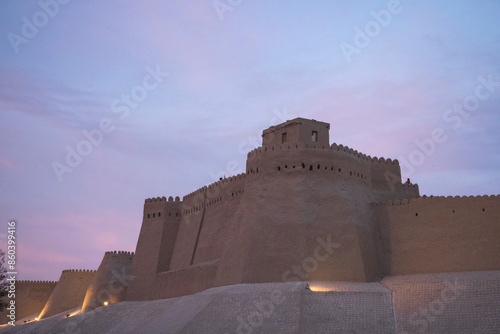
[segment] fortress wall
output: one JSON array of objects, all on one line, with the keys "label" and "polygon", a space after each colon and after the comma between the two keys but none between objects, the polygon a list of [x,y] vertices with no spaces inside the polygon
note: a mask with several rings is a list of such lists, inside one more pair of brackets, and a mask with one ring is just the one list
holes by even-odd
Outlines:
[{"label": "fortress wall", "polygon": [[204,211],[206,203],[206,186],[183,197],[183,203],[181,209],[181,218],[179,227],[173,250],[170,270],[176,270],[185,268],[191,265],[195,248],[196,242],[204,214]]},{"label": "fortress wall", "polygon": [[182,219],[175,245],[172,261],[172,269],[176,270],[184,268],[196,263],[204,262],[216,259],[220,257],[225,240],[225,231],[232,216],[232,212],[237,206],[244,191],[246,179],[246,174],[239,174],[216,182],[187,195],[183,199],[182,212]]},{"label": "fortress wall", "polygon": [[[224,249],[227,238],[227,234],[230,224],[236,223],[234,214],[245,196],[246,174],[241,174],[222,180],[207,187],[207,200],[204,217],[204,222],[199,234],[199,238],[194,258],[193,264],[202,263],[220,258]],[[218,202],[215,201],[219,198]]]},{"label": "fortress wall", "polygon": [[64,270],[52,293],[46,303],[38,318],[41,319],[49,317],[56,314],[82,306],[86,292],[96,273],[96,270]]},{"label": "fortress wall", "polygon": [[381,247],[381,257],[386,260],[383,266],[383,272],[387,275],[400,275],[426,273],[495,270],[500,270],[500,202],[500,196],[452,197],[421,197],[408,200],[389,202],[374,207],[377,216],[380,233]]},{"label": "fortress wall", "polygon": [[[16,319],[18,320],[36,314],[37,316],[41,312],[54,289],[57,283],[54,281],[16,281],[16,291],[15,295],[16,309]],[[6,324],[11,319],[7,318],[9,311],[5,309],[0,314],[0,325]],[[7,296],[3,299],[9,302]]]},{"label": "fortress wall", "polygon": [[155,299],[172,298],[191,294],[205,290],[214,286],[214,282],[219,260],[215,260],[191,266],[183,269],[170,271],[158,274],[155,280],[154,289]]},{"label": "fortress wall", "polygon": [[[239,283],[275,282],[303,279],[356,281],[361,282],[374,280],[378,275],[377,243],[371,222],[371,211],[368,203],[374,200],[370,186],[371,160],[364,160],[356,156],[328,148],[308,149],[299,145],[288,148],[287,144],[279,149],[261,148],[250,154],[247,163],[248,175],[243,199],[234,214],[237,224],[233,224],[228,231],[227,246],[221,259],[216,281],[216,286]],[[337,249],[328,248],[329,253],[320,245],[329,241],[342,245]],[[297,274],[292,271],[298,267],[302,272]],[[303,266],[307,267],[310,272],[304,272]],[[322,260],[315,260],[315,255]]]},{"label": "fortress wall", "polygon": [[[344,175],[359,177],[363,180],[367,180],[373,188],[377,191],[393,192],[395,187],[402,186],[400,168],[398,160],[373,157],[364,154],[346,146],[333,144],[329,147],[324,145],[304,144],[305,143],[291,144],[286,143],[280,145],[264,147],[260,147],[248,153],[247,162],[247,174],[253,174],[258,172],[257,170],[264,160],[275,159],[275,155],[283,155],[283,163],[273,168],[294,168],[311,168],[311,162],[305,160],[308,150],[324,152],[322,161],[324,165],[320,167],[340,171]],[[296,161],[286,161],[292,157],[297,157]],[[319,158],[319,154],[315,154],[315,159]],[[317,165],[312,165],[313,169],[317,169]],[[301,154],[294,152],[299,150]],[[283,151],[288,152],[285,156]]]},{"label": "fortress wall", "polygon": [[[271,169],[275,168],[281,171],[293,171],[303,169],[314,171],[320,166],[320,170],[339,171],[338,178],[357,178],[365,182],[371,189],[377,202],[392,199],[414,198],[419,196],[419,190],[418,185],[414,184],[409,185],[402,183],[399,162],[391,159],[372,157],[342,145],[332,144],[331,147],[321,145],[317,146],[309,144],[290,144],[286,143],[278,146],[257,148],[248,154],[247,165],[247,171],[249,175],[253,175],[266,166]],[[282,162],[276,166],[271,166],[265,163],[266,160]],[[313,154],[312,161],[308,157]]]},{"label": "fortress wall", "polygon": [[357,178],[367,184],[371,184],[371,157],[362,154],[342,145],[338,146],[334,143],[331,147],[300,144],[288,144],[286,143],[279,146],[265,147],[261,147],[254,150],[249,153],[247,159],[247,174],[250,175],[262,172],[264,167],[268,170],[276,170],[286,172],[294,172],[302,170],[311,171],[327,171],[331,172],[339,177],[348,178]]},{"label": "fortress wall", "polygon": [[117,303],[125,300],[128,285],[130,276],[130,270],[132,263],[134,253],[123,251],[106,252],[93,280],[87,290],[82,308],[82,313],[87,312],[104,305],[104,302],[111,304]]},{"label": "fortress wall", "polygon": [[168,200],[164,197],[160,198],[146,199],[144,207],[143,221],[136,248],[136,251],[131,268],[131,276],[135,278],[130,281],[127,291],[127,300],[147,300],[153,298],[152,293],[152,287],[154,282],[154,278],[157,273],[168,270],[171,265],[171,261],[174,245],[181,219],[181,213],[182,203],[177,196],[175,202],[171,196]]}]

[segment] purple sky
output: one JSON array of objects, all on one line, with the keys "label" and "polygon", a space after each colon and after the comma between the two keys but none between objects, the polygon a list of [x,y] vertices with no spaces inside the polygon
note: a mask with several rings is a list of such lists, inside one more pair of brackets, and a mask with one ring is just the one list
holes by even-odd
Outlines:
[{"label": "purple sky", "polygon": [[[135,250],[145,197],[182,196],[219,178],[244,171],[246,153],[261,143],[262,129],[297,116],[331,123],[330,141],[345,145],[369,155],[409,161],[403,168],[403,176],[420,185],[421,195],[488,195],[500,193],[500,1],[364,1],[364,5],[346,1],[282,1],[214,0],[121,2],[49,0],[33,1],[0,1],[0,245],[5,250],[7,221],[17,219],[18,267],[19,279],[58,280],[62,269],[96,269],[106,250]],[[73,156],[67,164],[68,149],[88,154],[79,160]],[[95,136],[89,147],[84,131]]]}]

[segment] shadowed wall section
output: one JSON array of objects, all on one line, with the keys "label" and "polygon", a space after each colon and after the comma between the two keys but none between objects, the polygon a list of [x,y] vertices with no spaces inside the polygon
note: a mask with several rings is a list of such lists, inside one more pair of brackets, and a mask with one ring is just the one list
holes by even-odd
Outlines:
[{"label": "shadowed wall section", "polygon": [[[56,286],[57,282],[51,281],[16,281],[16,295],[15,299],[16,303],[16,320],[20,320],[25,317],[40,314],[46,303]],[[6,318],[9,311],[5,310],[0,313],[0,324],[6,324],[10,319]]]},{"label": "shadowed wall section", "polygon": [[86,292],[96,273],[96,270],[64,270],[51,295],[40,314],[38,318],[41,319],[69,310],[82,306]]},{"label": "shadowed wall section", "polygon": [[126,293],[130,277],[130,270],[134,253],[122,251],[106,252],[104,257],[97,271],[95,276],[86,293],[82,308],[82,312],[87,312],[104,305],[105,301],[109,305],[117,303],[125,300]]},{"label": "shadowed wall section", "polygon": [[249,153],[247,161],[247,181],[241,203],[233,214],[231,226],[217,276],[216,285],[234,284],[244,282],[253,283],[311,279],[368,282],[377,280],[379,273],[377,236],[369,203],[386,198],[418,197],[418,187],[411,187],[398,183],[386,183],[385,171],[400,177],[399,163],[395,160],[370,157],[341,145],[323,146],[300,143],[286,143],[276,147],[261,147]]},{"label": "shadowed wall section", "polygon": [[181,205],[180,198],[176,196],[175,200],[170,196],[167,202],[166,197],[158,198],[145,199],[143,220],[134,258],[131,268],[131,277],[135,278],[130,281],[127,294],[127,300],[146,300],[154,298],[152,289],[156,278],[156,274],[170,269],[170,264],[181,217]]}]

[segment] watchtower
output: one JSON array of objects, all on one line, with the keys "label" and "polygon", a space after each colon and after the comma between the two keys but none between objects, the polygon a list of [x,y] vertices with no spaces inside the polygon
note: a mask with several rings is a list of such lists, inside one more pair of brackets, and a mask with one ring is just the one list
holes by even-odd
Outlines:
[{"label": "watchtower", "polygon": [[263,147],[269,146],[278,146],[285,143],[294,144],[304,143],[310,147],[315,144],[318,147],[325,146],[325,147],[329,146],[329,134],[330,124],[323,122],[301,118],[296,118],[274,126],[273,126],[263,131],[262,138],[263,136]]}]

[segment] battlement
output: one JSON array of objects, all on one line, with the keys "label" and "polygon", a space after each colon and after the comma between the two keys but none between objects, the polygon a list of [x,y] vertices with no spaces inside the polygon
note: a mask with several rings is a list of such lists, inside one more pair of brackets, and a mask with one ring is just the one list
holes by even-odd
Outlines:
[{"label": "battlement", "polygon": [[62,271],[60,278],[43,308],[38,317],[40,319],[46,318],[59,313],[81,306],[83,302],[87,288],[95,277],[97,270],[81,269],[67,269]]},{"label": "battlement", "polygon": [[477,196],[421,196],[416,198],[384,201],[373,205],[374,213],[381,242],[381,256],[384,260],[382,273],[386,275],[401,275],[423,273],[452,272],[498,270],[498,257],[500,253],[500,244],[497,239],[500,234],[500,225],[497,220],[500,215],[500,195],[481,195]]},{"label": "battlement", "polygon": [[219,186],[239,180],[243,179],[247,176],[246,175],[245,173],[241,173],[239,174],[225,178],[224,178],[209,185],[208,186],[209,189],[212,188]]},{"label": "battlement", "polygon": [[101,306],[105,303],[109,305],[124,301],[129,280],[131,278],[130,271],[134,256],[134,252],[122,251],[108,251],[105,254],[94,277],[86,291],[82,306],[81,312],[85,313]]},{"label": "battlement", "polygon": [[111,254],[115,255],[119,255],[134,256],[134,252],[126,251],[107,251],[106,250],[105,255]]},{"label": "battlement", "polygon": [[203,194],[205,190],[208,187],[204,186],[188,194],[183,197],[183,201],[185,201],[190,198],[197,196],[195,195]]},{"label": "battlement", "polygon": [[[147,204],[148,203],[167,202],[167,199],[164,195],[163,197],[149,198],[145,199],[145,203]],[[169,202],[174,202],[174,198],[171,196],[169,196],[168,201]],[[175,202],[180,202],[180,200],[179,196],[176,196],[175,198]]]},{"label": "battlement", "polygon": [[207,207],[221,202],[225,198],[230,196],[231,197],[244,193],[244,183],[247,175],[243,173],[228,177],[212,183],[197,190],[183,197],[182,214],[184,216],[199,212]]},{"label": "battlement", "polygon": [[[383,206],[400,205],[404,205],[413,204],[421,202],[428,202],[434,200],[434,202],[444,200],[448,201],[452,201],[478,199],[500,199],[500,195],[487,195],[465,196],[437,196],[429,195],[431,196],[424,195],[416,198],[397,200],[389,200],[382,202],[377,203],[377,205]],[[406,185],[405,183],[404,187],[418,187],[417,184]]]},{"label": "battlement", "polygon": [[[247,159],[250,161],[254,159],[257,155],[261,154],[265,154],[280,153],[285,150],[300,150],[307,149],[322,150],[326,152],[330,151],[334,151],[343,152],[361,160],[370,162],[377,163],[392,165],[399,165],[399,161],[397,159],[372,157],[353,149],[343,145],[342,144],[338,145],[334,142],[331,146],[308,144],[303,143],[291,144],[285,143],[280,145],[267,147],[259,147],[251,151],[247,155]],[[251,171],[247,171],[248,175]]]},{"label": "battlement", "polygon": [[83,269],[65,269],[67,270],[63,270],[62,273],[95,273],[96,271],[97,270]]},{"label": "battlement", "polygon": [[45,285],[53,285],[57,284],[57,281],[48,281],[30,280],[20,280],[16,281],[16,284],[29,284],[38,285],[36,284]]}]

